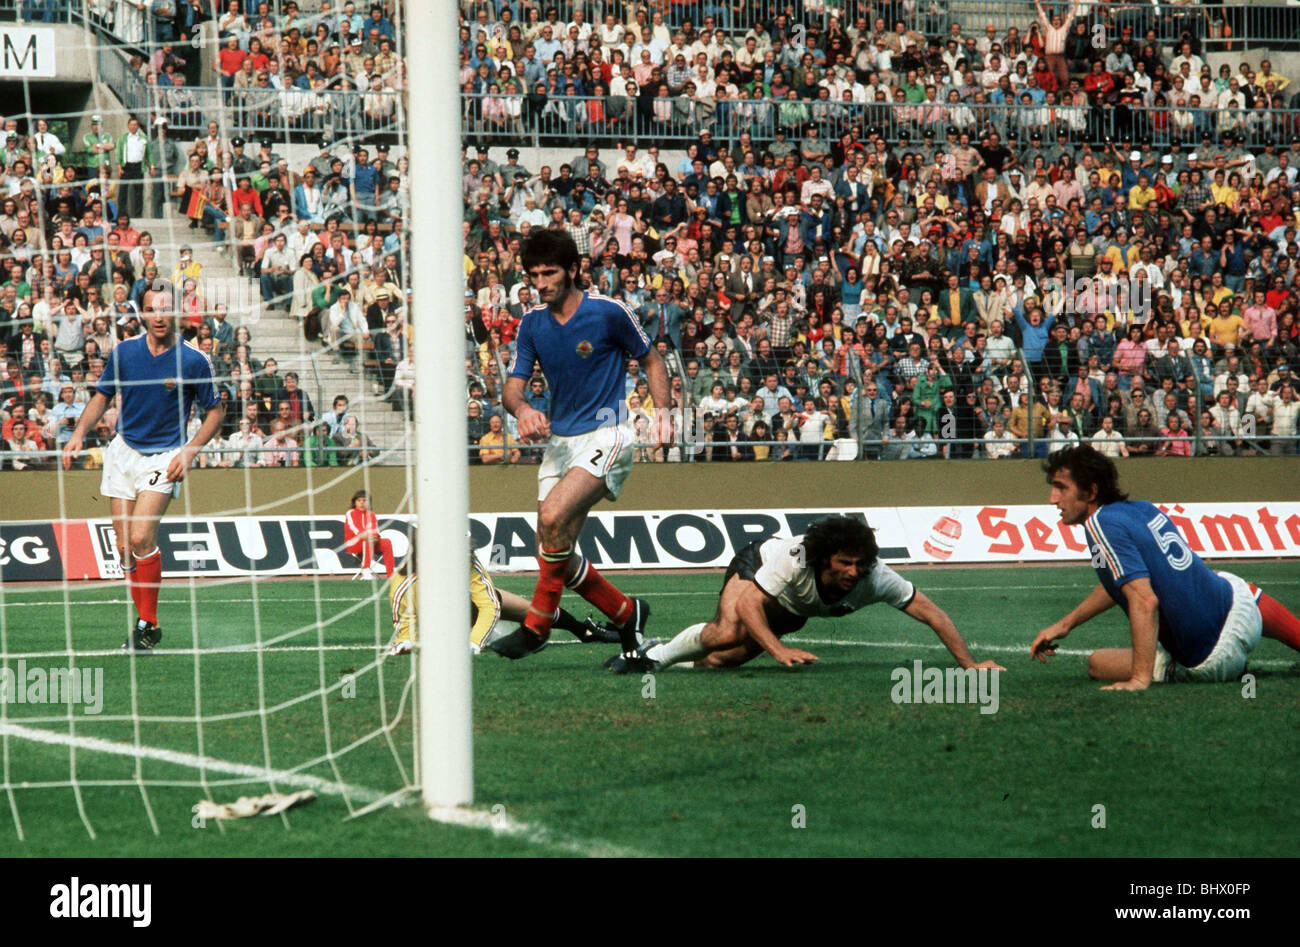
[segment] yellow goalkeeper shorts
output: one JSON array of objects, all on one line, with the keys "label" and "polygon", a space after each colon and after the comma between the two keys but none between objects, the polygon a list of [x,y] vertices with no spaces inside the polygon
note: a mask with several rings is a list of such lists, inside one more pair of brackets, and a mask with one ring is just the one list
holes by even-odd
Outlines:
[{"label": "yellow goalkeeper shorts", "polygon": [[[489,574],[485,571],[475,557],[471,555],[469,574],[469,587],[471,618],[470,641],[472,652],[479,653],[495,628],[501,613],[500,597]],[[394,575],[389,583],[389,593],[395,634],[389,649],[392,654],[408,652],[418,637],[416,624],[417,588],[416,575],[406,576],[399,573]]]},{"label": "yellow goalkeeper shorts", "polygon": [[471,622],[470,642],[472,651],[479,654],[498,622],[501,612],[500,597],[489,575],[482,567],[475,556],[471,555],[469,588],[470,592]]}]

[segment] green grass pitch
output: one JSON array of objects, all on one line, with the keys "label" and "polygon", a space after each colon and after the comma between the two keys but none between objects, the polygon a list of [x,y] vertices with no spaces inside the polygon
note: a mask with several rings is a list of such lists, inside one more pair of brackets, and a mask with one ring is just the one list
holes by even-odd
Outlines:
[{"label": "green grass pitch", "polygon": [[[506,833],[431,822],[414,803],[350,818],[346,799],[329,793],[285,816],[195,826],[192,808],[202,797],[225,801],[268,789],[253,770],[319,779],[351,787],[354,810],[414,781],[408,659],[374,660],[391,633],[386,601],[361,582],[285,581],[193,586],[169,581],[163,592],[164,650],[132,662],[116,652],[128,626],[124,587],[72,588],[66,610],[61,589],[2,590],[4,666],[61,667],[69,634],[80,667],[103,668],[104,706],[98,717],[62,705],[0,704],[0,856],[537,855],[589,854],[823,856],[851,855],[1258,856],[1294,854],[1294,788],[1300,781],[1300,670],[1295,652],[1268,640],[1255,652],[1256,695],[1244,698],[1241,685],[1157,687],[1143,694],[1102,693],[1085,675],[1083,655],[1064,652],[1045,667],[1028,661],[1027,646],[1039,628],[1060,616],[1094,584],[1086,566],[901,570],[950,613],[977,655],[1004,663],[998,713],[981,715],[976,705],[905,705],[890,701],[891,671],[915,660],[946,667],[950,660],[929,629],[882,605],[838,621],[811,621],[797,639],[822,659],[817,666],[788,672],[764,657],[735,672],[670,669],[656,676],[652,698],[640,678],[611,676],[599,666],[612,649],[558,643],[526,661],[474,658],[476,807],[512,819]],[[663,638],[712,615],[720,575],[624,575],[614,581],[652,602],[651,634]],[[1260,562],[1233,566],[1293,609],[1300,608],[1300,585],[1294,563]],[[1117,609],[1065,639],[1068,652],[1126,643],[1127,626]],[[502,586],[528,594],[531,578],[505,577]],[[566,608],[585,616],[587,604],[566,594]],[[1098,806],[1105,806],[1106,828],[1093,828]],[[161,720],[133,724],[133,709]]]}]

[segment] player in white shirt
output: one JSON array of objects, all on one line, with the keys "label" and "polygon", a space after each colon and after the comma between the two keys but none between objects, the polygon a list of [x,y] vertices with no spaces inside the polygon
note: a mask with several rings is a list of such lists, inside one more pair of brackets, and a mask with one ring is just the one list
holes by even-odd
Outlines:
[{"label": "player in white shirt", "polygon": [[963,668],[1003,669],[992,661],[976,663],[951,619],[935,603],[878,559],[878,547],[872,530],[863,521],[835,515],[815,522],[803,536],[752,543],[739,551],[728,568],[713,621],[691,625],[666,644],[648,640],[637,653],[614,655],[605,666],[616,673],[644,673],[683,663],[722,669],[742,665],[765,651],[785,667],[816,662],[817,655],[781,644],[781,638],[802,628],[809,617],[838,618],[877,602],[887,603],[931,627]]}]

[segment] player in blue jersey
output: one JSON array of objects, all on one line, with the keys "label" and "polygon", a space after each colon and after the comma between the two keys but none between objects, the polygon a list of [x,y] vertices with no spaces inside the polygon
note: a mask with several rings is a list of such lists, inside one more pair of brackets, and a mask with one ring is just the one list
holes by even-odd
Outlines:
[{"label": "player in blue jersey", "polygon": [[1119,488],[1117,470],[1112,460],[1086,444],[1053,452],[1043,466],[1051,486],[1051,499],[1066,524],[1084,526],[1092,564],[1101,582],[1073,611],[1038,634],[1031,646],[1031,657],[1044,661],[1072,629],[1119,603],[1128,616],[1132,648],[1095,650],[1088,659],[1089,676],[1111,682],[1103,690],[1143,690],[1155,682],[1210,682],[1236,680],[1245,672],[1249,655],[1264,634],[1298,647],[1294,639],[1295,617],[1269,598],[1280,612],[1265,625],[1259,601],[1268,597],[1235,574],[1212,571],[1187,545],[1175,526],[1151,502],[1130,500]]},{"label": "player in blue jersey", "polygon": [[[109,355],[100,381],[63,453],[64,468],[69,470],[85,438],[116,397],[119,401],[117,435],[105,450],[100,492],[110,499],[118,555],[139,617],[122,648],[129,651],[151,650],[162,639],[156,614],[162,570],[157,540],[158,525],[200,449],[219,431],[224,413],[214,381],[212,364],[201,350],[179,338],[171,288],[164,284],[145,293],[143,314],[144,334],[118,343]],[[196,405],[203,419],[193,438],[186,440],[187,421]]]},{"label": "player in blue jersey", "polygon": [[[571,236],[562,230],[532,232],[521,249],[521,262],[542,305],[526,312],[515,338],[516,352],[503,393],[503,405],[517,419],[519,435],[527,441],[547,440],[540,470],[537,524],[538,579],[524,625],[534,649],[547,641],[565,585],[593,603],[618,629],[625,652],[636,651],[650,611],[646,602],[628,597],[599,574],[574,546],[591,508],[602,498],[616,499],[631,466],[635,438],[626,409],[624,382],[629,358],[641,360],[656,409],[655,436],[658,444],[671,443],[672,435],[667,369],[630,309],[622,302],[581,288],[579,253]],[[552,396],[549,416],[529,405],[523,393],[537,365],[542,369]]]}]

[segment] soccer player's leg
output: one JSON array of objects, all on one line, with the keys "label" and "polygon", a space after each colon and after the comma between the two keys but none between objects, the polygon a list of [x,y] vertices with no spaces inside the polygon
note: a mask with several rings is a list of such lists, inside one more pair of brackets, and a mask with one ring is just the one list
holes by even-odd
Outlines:
[{"label": "soccer player's leg", "polygon": [[1091,679],[1106,681],[1125,681],[1130,679],[1132,666],[1132,649],[1100,649],[1090,654],[1088,660],[1088,674]]},{"label": "soccer player's leg", "polygon": [[[557,611],[551,627],[570,632],[583,643],[593,643],[597,641],[609,642],[618,639],[602,635],[599,628],[593,628],[594,622],[584,622],[579,620],[571,613],[561,607]],[[517,594],[504,590],[498,590],[501,608],[501,618],[507,621],[522,624],[528,613],[531,602]]]},{"label": "soccer player's leg", "polygon": [[1262,636],[1281,642],[1300,652],[1300,618],[1275,599],[1250,582],[1249,587],[1255,598],[1262,621]]},{"label": "soccer player's leg", "polygon": [[161,557],[157,542],[158,526],[172,499],[171,492],[142,491],[137,497],[129,523],[129,539],[132,555],[136,564],[137,581],[141,589],[141,616],[153,624],[157,623],[157,604],[161,579]]},{"label": "soccer player's leg", "polygon": [[574,545],[590,509],[607,494],[606,482],[581,466],[573,466],[546,493],[538,507],[538,543],[539,577],[524,624],[528,630],[543,640],[548,637],[566,583],[620,626],[635,618],[637,607],[633,600],[617,590],[583,558],[573,556]]},{"label": "soccer player's leg", "polygon": [[135,503],[133,499],[110,497],[110,505],[117,552],[130,597],[138,612],[140,605],[139,589],[136,580],[136,572],[129,539],[129,523]]},{"label": "soccer player's leg", "polygon": [[693,664],[697,666],[722,667],[736,666],[755,657],[763,649],[750,639],[739,613],[738,607],[742,594],[753,581],[729,570],[712,621],[689,626],[668,642],[655,644],[646,649],[643,660],[618,654],[606,662],[606,667],[618,674],[648,670],[661,670],[677,664]]}]

